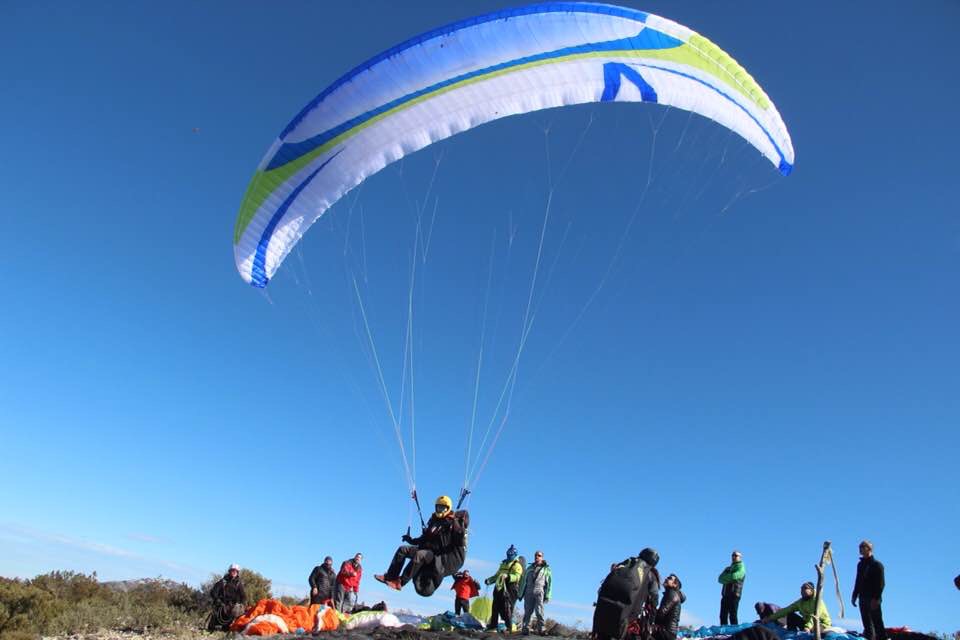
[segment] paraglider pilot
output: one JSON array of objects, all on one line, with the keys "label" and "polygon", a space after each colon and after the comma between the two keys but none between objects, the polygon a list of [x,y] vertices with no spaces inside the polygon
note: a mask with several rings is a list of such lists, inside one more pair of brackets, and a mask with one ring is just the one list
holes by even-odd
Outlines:
[{"label": "paraglider pilot", "polygon": [[[430,596],[446,576],[453,575],[461,568],[465,559],[467,539],[466,531],[469,524],[469,514],[465,511],[453,511],[451,497],[441,496],[436,499],[435,509],[421,535],[415,538],[407,533],[401,537],[406,544],[398,548],[386,573],[373,577],[393,589],[400,590],[412,579],[418,595]],[[409,563],[403,566],[409,558]]]}]

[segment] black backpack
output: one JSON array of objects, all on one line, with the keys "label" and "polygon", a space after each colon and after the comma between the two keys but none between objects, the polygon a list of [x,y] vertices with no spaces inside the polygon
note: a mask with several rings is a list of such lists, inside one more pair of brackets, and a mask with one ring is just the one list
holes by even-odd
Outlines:
[{"label": "black backpack", "polygon": [[615,566],[601,584],[598,594],[593,621],[593,633],[598,640],[614,639],[620,640],[626,636],[628,625],[642,613],[649,594],[649,573],[654,569],[638,558],[632,558],[623,563]]}]

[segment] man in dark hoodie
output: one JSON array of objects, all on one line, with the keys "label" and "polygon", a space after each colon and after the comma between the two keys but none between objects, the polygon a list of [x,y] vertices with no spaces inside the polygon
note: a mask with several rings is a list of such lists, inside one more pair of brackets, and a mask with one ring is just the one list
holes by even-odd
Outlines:
[{"label": "man in dark hoodie", "polygon": [[243,584],[240,575],[240,567],[236,564],[232,564],[225,575],[213,585],[210,594],[213,606],[213,611],[209,621],[208,630],[213,631],[219,630],[226,631],[234,619],[243,614],[246,596]]},{"label": "man in dark hoodie", "polygon": [[327,556],[324,560],[323,564],[315,567],[309,576],[308,580],[310,588],[310,604],[320,604],[332,600],[334,596],[336,583],[337,574],[333,569],[333,557]]},{"label": "man in dark hoodie", "polygon": [[886,640],[886,635],[881,606],[882,594],[885,584],[884,565],[873,557],[873,544],[867,540],[860,542],[859,549],[861,558],[858,562],[856,580],[852,596],[852,603],[855,607],[859,598],[859,605],[863,627],[863,636],[868,640]]},{"label": "man in dark hoodie", "polygon": [[675,574],[671,574],[663,581],[664,593],[656,614],[653,640],[676,640],[677,636],[682,605],[686,599],[681,590],[682,583]]}]

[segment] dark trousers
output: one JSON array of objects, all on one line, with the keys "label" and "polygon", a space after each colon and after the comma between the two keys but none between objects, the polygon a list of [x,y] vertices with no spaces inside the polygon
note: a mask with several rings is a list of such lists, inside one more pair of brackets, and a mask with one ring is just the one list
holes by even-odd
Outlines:
[{"label": "dark trousers", "polygon": [[[385,575],[385,580],[395,580],[400,579],[401,584],[406,584],[410,580],[412,576],[419,572],[420,568],[434,560],[434,553],[429,550],[423,549],[410,545],[404,545],[398,548],[388,569]],[[407,559],[411,560],[404,569],[404,564]]]},{"label": "dark trousers", "polygon": [[455,598],[455,605],[454,609],[455,615],[459,615],[462,613],[469,613],[469,599],[461,598],[457,597],[459,598]]},{"label": "dark trousers", "polygon": [[738,609],[740,597],[731,595],[722,595],[720,609],[720,625],[738,625]]},{"label": "dark trousers", "polygon": [[786,620],[786,625],[788,630],[804,630],[804,621],[803,617],[800,613],[796,612],[792,612],[787,615]]},{"label": "dark trousers", "polygon": [[487,629],[496,631],[498,624],[498,617],[502,618],[509,633],[512,623],[514,602],[515,600],[513,593],[508,587],[502,590],[495,589],[493,594],[492,613]]},{"label": "dark trousers", "polygon": [[882,617],[882,606],[879,600],[876,609],[871,609],[870,604],[872,598],[866,597],[861,597],[859,601],[859,606],[863,628],[863,636],[868,640],[886,640],[885,626]]}]

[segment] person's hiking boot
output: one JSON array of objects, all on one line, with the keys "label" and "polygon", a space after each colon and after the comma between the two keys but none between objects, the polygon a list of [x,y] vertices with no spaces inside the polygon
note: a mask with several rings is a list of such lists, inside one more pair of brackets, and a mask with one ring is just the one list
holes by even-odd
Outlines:
[{"label": "person's hiking boot", "polygon": [[384,583],[388,587],[397,591],[401,591],[403,585],[402,584],[399,579],[394,580],[385,580]]},{"label": "person's hiking boot", "polygon": [[386,584],[387,580],[384,574],[374,574],[374,579],[379,582]]},{"label": "person's hiking boot", "polygon": [[522,635],[524,636],[528,636],[530,635],[530,631],[528,628],[524,628],[522,631]]}]

